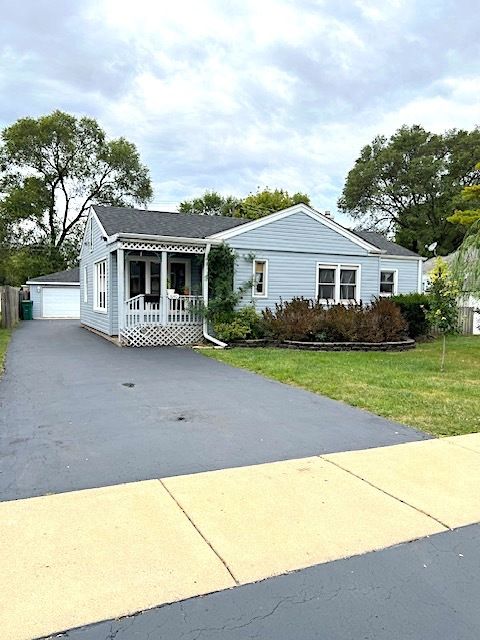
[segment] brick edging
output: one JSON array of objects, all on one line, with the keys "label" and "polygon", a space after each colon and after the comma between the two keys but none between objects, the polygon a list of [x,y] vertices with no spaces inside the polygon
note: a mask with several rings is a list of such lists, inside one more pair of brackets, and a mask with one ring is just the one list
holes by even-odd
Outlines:
[{"label": "brick edging", "polygon": [[247,348],[270,347],[289,349],[317,351],[402,351],[414,349],[416,345],[415,340],[411,339],[395,342],[381,342],[377,343],[363,342],[318,342],[296,341],[276,341],[265,339],[247,340],[233,342],[229,343],[228,347],[240,347]]}]

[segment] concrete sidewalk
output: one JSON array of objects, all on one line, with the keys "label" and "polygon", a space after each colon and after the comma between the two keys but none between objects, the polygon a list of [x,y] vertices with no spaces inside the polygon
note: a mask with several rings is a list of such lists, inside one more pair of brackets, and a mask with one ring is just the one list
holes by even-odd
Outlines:
[{"label": "concrete sidewalk", "polygon": [[297,569],[365,553],[480,521],[480,434],[471,435],[231,469],[0,503],[0,534],[1,592],[5,595],[0,612],[0,624],[5,640],[28,640],[101,620],[127,615],[162,604],[233,587]]}]

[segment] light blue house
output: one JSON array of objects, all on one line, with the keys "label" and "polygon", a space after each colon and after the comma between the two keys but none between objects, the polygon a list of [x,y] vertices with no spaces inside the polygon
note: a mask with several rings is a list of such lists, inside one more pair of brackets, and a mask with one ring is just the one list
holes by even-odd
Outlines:
[{"label": "light blue house", "polygon": [[277,302],[299,296],[318,299],[325,303],[369,302],[376,297],[422,290],[422,258],[375,232],[354,232],[302,203],[254,221],[217,216],[205,216],[100,206],[92,206],[87,220],[80,258],[80,316],[82,325],[106,335],[118,337],[123,344],[134,346],[193,344],[204,337],[215,342],[215,338],[209,335],[201,311],[208,302],[208,257],[210,248],[225,241],[236,252],[235,285],[237,289],[247,282],[253,283],[243,297],[241,305],[254,303],[258,310],[273,306]]}]

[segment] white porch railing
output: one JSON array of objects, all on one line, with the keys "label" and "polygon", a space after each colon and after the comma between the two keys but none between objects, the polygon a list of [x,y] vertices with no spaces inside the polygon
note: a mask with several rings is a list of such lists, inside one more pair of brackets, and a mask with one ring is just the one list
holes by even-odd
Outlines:
[{"label": "white porch railing", "polygon": [[194,325],[201,324],[203,319],[202,312],[203,301],[201,296],[183,295],[172,297],[160,297],[158,301],[152,302],[145,301],[145,295],[141,294],[129,299],[125,303],[125,328],[130,328],[139,325]]}]

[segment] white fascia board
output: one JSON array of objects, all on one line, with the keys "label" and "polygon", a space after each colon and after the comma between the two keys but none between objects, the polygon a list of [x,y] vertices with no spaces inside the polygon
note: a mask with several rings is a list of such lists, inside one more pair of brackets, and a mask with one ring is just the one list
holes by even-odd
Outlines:
[{"label": "white fascia board", "polygon": [[91,207],[91,212],[99,227],[103,236],[103,237],[108,238],[108,235],[96,212],[93,204]]},{"label": "white fascia board", "polygon": [[221,241],[217,241],[209,239],[196,238],[169,236],[129,233],[119,233],[112,236],[108,237],[107,244],[119,241],[126,240],[152,241],[186,244],[193,244],[203,246],[210,244],[220,244]]},{"label": "white fascia board", "polygon": [[303,213],[332,230],[338,233],[369,252],[369,253],[380,254],[384,253],[379,248],[365,241],[330,218],[304,204],[301,203],[285,209],[271,214],[225,231],[214,234],[208,237],[211,239],[227,240],[247,232],[298,213]]},{"label": "white fascia board", "polygon": [[381,257],[383,259],[391,259],[408,260],[423,261],[427,259],[419,256],[407,256],[403,255],[387,254],[382,254]]},{"label": "white fascia board", "polygon": [[100,230],[103,237],[108,239],[108,235],[105,230],[94,208],[94,205],[91,205],[89,209],[85,223],[84,231],[82,236],[80,253],[79,256],[81,260],[85,244],[85,236],[87,232],[88,228],[88,222],[91,216],[93,217],[97,224]]},{"label": "white fascia board", "polygon": [[63,282],[41,281],[29,281],[25,281],[27,285],[39,285],[44,286],[48,285],[63,286],[80,286],[80,282]]}]

